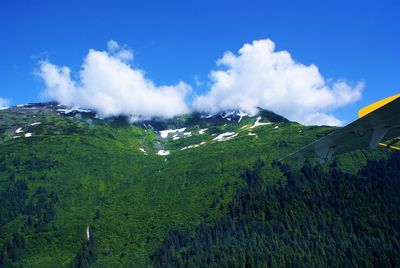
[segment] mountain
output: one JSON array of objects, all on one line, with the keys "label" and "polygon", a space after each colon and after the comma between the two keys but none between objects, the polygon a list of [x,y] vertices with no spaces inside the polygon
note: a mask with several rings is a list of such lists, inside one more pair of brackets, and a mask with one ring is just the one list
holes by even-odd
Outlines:
[{"label": "mountain", "polygon": [[[228,225],[246,220],[253,229],[257,212],[265,209],[234,214],[238,204],[245,204],[243,194],[257,195],[256,201],[277,200],[281,191],[291,197],[284,214],[278,215],[279,210],[270,211],[273,215],[293,224],[299,216],[305,223],[310,212],[294,202],[301,194],[296,187],[288,189],[291,181],[288,171],[296,168],[278,166],[275,161],[313,140],[334,130],[333,127],[304,126],[286,119],[270,111],[260,109],[258,114],[251,116],[239,111],[230,111],[214,114],[189,114],[166,120],[161,118],[143,119],[124,117],[101,118],[93,111],[85,109],[74,109],[55,103],[39,103],[11,107],[0,111],[0,244],[1,248],[0,266],[47,267],[138,267],[157,266],[189,263],[193,266],[201,266],[207,256],[217,256],[218,252],[199,251],[199,255],[178,255],[196,244],[203,245],[204,235],[224,222]],[[357,191],[357,179],[367,180],[360,175],[359,170],[369,165],[374,159],[379,167],[387,164],[379,162],[389,157],[386,151],[361,150],[338,157],[320,168],[318,178],[329,178],[333,168],[351,177],[353,190],[346,198],[361,195]],[[245,244],[237,243],[235,252],[253,260],[258,253]],[[396,227],[398,216],[393,215],[393,221],[383,221],[387,215],[374,212],[377,218],[372,232],[383,224]],[[363,197],[364,202],[375,202],[392,213],[393,207],[385,205],[381,190],[370,200]],[[285,235],[290,228],[279,225],[283,232],[274,229],[274,240],[288,239]],[[264,228],[256,234],[242,237],[244,242],[265,237]],[[313,200],[318,200],[327,186],[318,184],[319,191],[312,191]],[[209,240],[209,249],[229,249],[215,240]],[[232,241],[239,232],[238,227],[229,229],[226,238]],[[337,231],[332,224],[337,218],[324,216],[325,221],[333,231]],[[385,234],[380,241],[396,252],[394,244],[387,243]],[[185,241],[193,241],[194,245],[177,242],[174,232]],[[325,215],[345,212],[326,209],[319,213]],[[395,189],[399,178],[393,178],[389,188]],[[250,172],[255,163],[262,163],[256,167],[259,176]],[[396,237],[399,228],[387,228]],[[391,204],[399,204],[389,191]],[[319,166],[312,162],[305,172]],[[300,188],[311,187],[307,181],[302,182]],[[261,220],[267,225],[272,218],[265,217]],[[306,250],[297,244],[292,250]],[[86,240],[88,225],[91,239]],[[340,241],[330,240],[334,247]],[[335,206],[325,202],[319,206]],[[304,234],[301,239],[312,239]],[[370,203],[366,203],[364,209],[368,210]],[[247,169],[252,175],[244,176]],[[385,185],[376,189],[388,189]],[[305,176],[299,173],[299,180]],[[355,215],[362,215],[363,209]],[[204,232],[197,231],[204,227]]]}]

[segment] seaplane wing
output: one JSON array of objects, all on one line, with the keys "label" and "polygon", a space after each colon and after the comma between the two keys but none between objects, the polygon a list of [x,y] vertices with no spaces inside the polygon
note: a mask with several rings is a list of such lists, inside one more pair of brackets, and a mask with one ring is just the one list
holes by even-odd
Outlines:
[{"label": "seaplane wing", "polygon": [[334,155],[352,151],[363,148],[376,148],[382,146],[394,149],[400,150],[400,149],[392,144],[399,140],[400,134],[400,94],[384,99],[365,107],[358,112],[359,119],[342,128],[339,129],[307,145],[283,159],[296,159],[301,162],[306,158],[316,156],[323,162],[329,159]]}]

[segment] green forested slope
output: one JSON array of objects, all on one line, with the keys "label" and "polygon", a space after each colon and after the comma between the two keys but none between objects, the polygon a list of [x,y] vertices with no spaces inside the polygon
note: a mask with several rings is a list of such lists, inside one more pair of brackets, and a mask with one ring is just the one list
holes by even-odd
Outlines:
[{"label": "green forested slope", "polygon": [[279,164],[287,179],[285,183],[279,183],[275,185],[265,185],[264,180],[269,176],[260,172],[261,162],[256,163],[255,168],[246,170],[242,177],[248,184],[239,190],[229,205],[229,211],[226,217],[213,224],[201,223],[194,233],[181,228],[176,228],[170,231],[165,241],[153,256],[153,262],[156,267],[338,267],[400,267],[400,261],[400,170],[400,154],[394,154],[387,160],[371,161],[355,175],[343,173],[333,166],[329,172],[325,172],[318,166],[313,167],[308,163],[299,172],[291,170],[285,165]]},{"label": "green forested slope", "polygon": [[[205,119],[197,115],[188,115],[168,121],[150,121],[143,123],[128,123],[125,118],[99,119],[92,114],[79,113],[68,115],[57,114],[56,107],[42,108],[29,107],[0,111],[0,246],[2,250],[1,261],[8,266],[39,267],[68,267],[77,256],[87,256],[96,251],[93,267],[143,267],[154,265],[151,257],[161,246],[169,231],[179,227],[193,233],[200,224],[213,224],[225,218],[237,190],[247,185],[240,177],[244,169],[260,159],[266,163],[261,169],[262,174],[268,174],[262,184],[269,185],[287,181],[278,168],[269,164],[333,129],[325,127],[305,127],[264,111],[260,114],[261,118],[250,117],[229,119],[222,117]],[[369,159],[385,157],[386,153],[379,151],[373,152],[364,150],[345,155],[324,166],[334,165],[353,174]],[[180,133],[179,140],[172,134],[163,139],[158,130],[182,128],[186,126],[185,133]],[[85,242],[86,228],[89,224],[96,242],[93,248]],[[156,153],[161,149],[171,153],[163,156]],[[224,133],[235,133],[225,138],[217,138]],[[31,137],[24,137],[24,133],[31,133]],[[255,125],[258,119],[263,125]]]}]

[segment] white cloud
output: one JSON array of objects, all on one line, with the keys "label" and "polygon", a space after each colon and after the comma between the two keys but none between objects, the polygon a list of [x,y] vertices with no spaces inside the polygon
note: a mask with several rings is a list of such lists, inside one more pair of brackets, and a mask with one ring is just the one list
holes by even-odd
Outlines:
[{"label": "white cloud", "polygon": [[139,116],[147,118],[155,116],[170,117],[181,114],[187,113],[189,109],[185,101],[187,94],[190,90],[190,86],[182,82],[172,86],[157,86],[150,80],[146,78],[143,71],[132,67],[129,63],[133,58],[133,54],[130,50],[124,49],[116,42],[112,40],[107,43],[108,51],[98,51],[91,49],[84,60],[82,67],[79,74],[79,80],[75,80],[71,78],[71,70],[67,67],[61,67],[54,65],[47,61],[41,61],[38,74],[43,80],[46,86],[44,96],[54,99],[59,102],[68,106],[94,109],[102,116],[112,116],[121,114]]},{"label": "white cloud", "polygon": [[107,42],[107,45],[108,53],[114,57],[121,60],[121,61],[128,62],[133,60],[133,54],[131,50],[125,48],[121,48],[121,47],[116,41],[112,40],[111,40]]},{"label": "white cloud", "polygon": [[[235,54],[227,51],[217,62],[218,68],[210,73],[210,90],[205,94],[195,97],[192,105],[195,110],[207,112],[214,112],[232,110],[242,110],[249,113],[255,113],[259,107],[273,111],[295,121],[309,125],[315,124],[340,125],[344,123],[331,114],[333,110],[352,103],[361,98],[363,83],[352,85],[345,81],[331,81],[324,78],[315,65],[307,66],[295,61],[287,51],[275,51],[275,44],[270,40],[259,40],[245,45]],[[41,61],[38,74],[46,84],[44,95],[69,106],[95,109],[103,117],[123,114],[130,115],[134,118],[159,116],[170,117],[189,112],[190,108],[186,100],[192,87],[183,82],[169,86],[158,86],[145,77],[145,72],[130,65],[134,57],[130,49],[111,39],[107,44],[107,51],[90,50],[84,60],[78,79],[74,79],[69,68],[54,65],[47,61]],[[204,84],[195,76],[194,80],[197,87]]]},{"label": "white cloud", "polygon": [[9,106],[10,105],[10,101],[9,100],[4,98],[0,98],[0,109],[3,108],[5,108]]},{"label": "white cloud", "polygon": [[217,63],[220,69],[210,72],[212,82],[210,91],[204,95],[196,97],[193,104],[194,108],[200,111],[214,112],[235,109],[240,109],[254,114],[259,107],[271,110],[290,119],[304,124],[331,125],[343,125],[342,121],[329,114],[332,110],[352,103],[360,99],[364,84],[360,82],[353,86],[344,81],[329,83],[324,79],[315,65],[306,66],[295,61],[287,51],[275,51],[275,45],[270,39],[254,41],[250,44],[245,44],[239,51],[238,56],[228,51]]},{"label": "white cloud", "polygon": [[311,114],[305,116],[302,123],[306,125],[316,125],[314,124],[321,125],[340,126],[341,126],[345,123],[332,115],[323,113],[315,112],[317,113],[309,113]]},{"label": "white cloud", "polygon": [[109,52],[114,52],[120,48],[120,45],[114,40],[109,40],[107,43],[107,48]]}]

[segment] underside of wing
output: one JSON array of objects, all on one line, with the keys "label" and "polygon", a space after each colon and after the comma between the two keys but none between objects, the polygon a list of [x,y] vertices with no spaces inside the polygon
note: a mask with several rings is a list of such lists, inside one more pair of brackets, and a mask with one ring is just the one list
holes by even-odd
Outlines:
[{"label": "underside of wing", "polygon": [[329,134],[309,144],[283,159],[296,159],[302,162],[305,158],[317,156],[322,162],[329,159],[335,154],[339,154],[363,148],[376,148],[381,142],[395,139],[400,137],[400,95],[395,95],[360,110],[360,118],[352,123]]}]

